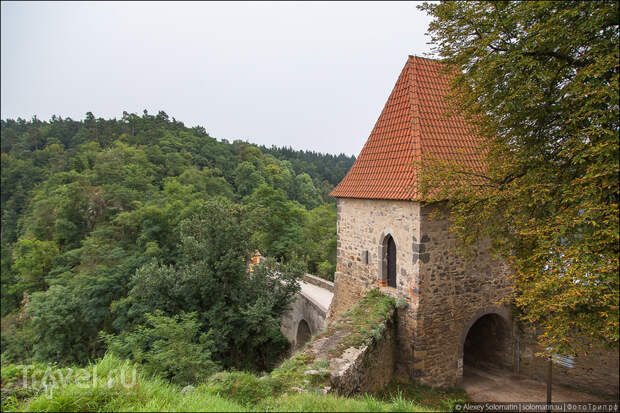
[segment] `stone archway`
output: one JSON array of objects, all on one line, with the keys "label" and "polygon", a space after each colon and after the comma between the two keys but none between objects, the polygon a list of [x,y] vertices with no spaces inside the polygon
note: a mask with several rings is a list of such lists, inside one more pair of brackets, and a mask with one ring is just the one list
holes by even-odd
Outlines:
[{"label": "stone archway", "polygon": [[297,329],[295,345],[296,349],[303,347],[310,339],[312,334],[309,326],[307,322],[303,319],[299,321]]},{"label": "stone archway", "polygon": [[463,344],[463,361],[464,367],[484,368],[495,367],[501,368],[506,367],[505,357],[507,348],[509,344],[510,330],[504,319],[499,314],[491,313],[478,318],[470,328]]},{"label": "stone archway", "polygon": [[477,313],[464,329],[460,345],[459,358],[461,383],[471,380],[475,380],[481,373],[502,370],[510,370],[512,366],[512,332],[508,309],[491,307]]}]

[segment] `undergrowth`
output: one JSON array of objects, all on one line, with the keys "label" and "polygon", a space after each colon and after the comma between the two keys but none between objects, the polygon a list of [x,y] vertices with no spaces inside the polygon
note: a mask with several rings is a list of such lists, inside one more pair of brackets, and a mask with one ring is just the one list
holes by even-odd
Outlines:
[{"label": "undergrowth", "polygon": [[[30,369],[34,371],[33,379],[28,378],[30,393],[25,399],[9,398],[6,390],[22,383],[23,372],[19,366],[5,365],[2,370],[2,411],[428,411],[424,407],[401,397],[381,399],[367,394],[349,398],[328,394],[322,394],[315,389],[323,383],[319,378],[327,369],[325,362],[316,362],[303,355],[293,357],[269,375],[261,377],[241,372],[217,373],[204,383],[183,387],[145,373],[141,366],[107,355],[98,362],[80,370],[77,376],[67,372],[71,369],[45,365]],[[123,370],[127,376],[123,379],[118,377]],[[84,381],[87,372],[90,376]]]},{"label": "undergrowth", "polygon": [[454,407],[456,403],[464,403],[470,400],[465,391],[461,389],[446,389],[436,388],[415,383],[405,383],[393,380],[382,390],[373,395],[379,399],[386,401],[392,401],[401,398],[405,400],[411,400],[423,407],[429,409],[443,411],[454,411]]},{"label": "undergrowth", "polygon": [[[315,359],[311,352],[303,351],[286,360],[269,374],[260,377],[246,372],[219,372],[198,384],[183,387],[147,373],[143,367],[108,354],[98,362],[83,369],[62,368],[45,364],[25,366],[2,365],[2,411],[427,411],[431,409],[444,410],[451,405],[451,395],[446,395],[448,404],[436,402],[428,403],[429,397],[393,385],[385,392],[375,395],[361,395],[348,398],[329,393],[330,377],[329,361]],[[394,300],[375,289],[369,292],[360,303],[329,328],[326,336],[345,328],[347,333],[337,348],[341,352],[348,347],[357,347],[369,344],[383,335],[395,307]],[[28,384],[23,381],[23,369],[28,368]],[[410,398],[420,397],[424,404],[419,404]]]},{"label": "undergrowth", "polygon": [[339,331],[345,331],[349,334],[342,339],[336,348],[329,351],[331,357],[338,357],[346,349],[352,347],[358,348],[364,345],[368,345],[374,340],[379,340],[385,332],[394,310],[396,306],[395,300],[391,297],[384,295],[377,289],[373,289],[367,293],[365,297],[354,307],[329,326],[326,332],[323,336],[328,337]]}]

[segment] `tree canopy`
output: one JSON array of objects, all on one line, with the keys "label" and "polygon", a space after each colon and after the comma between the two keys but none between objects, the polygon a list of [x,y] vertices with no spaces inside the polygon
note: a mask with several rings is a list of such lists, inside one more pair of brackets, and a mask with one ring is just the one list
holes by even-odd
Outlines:
[{"label": "tree canopy", "polygon": [[[267,368],[287,346],[277,324],[294,289],[287,276],[305,271],[331,279],[335,270],[336,202],[327,195],[352,165],[354,157],[261,147],[242,141],[216,140],[201,127],[190,128],[163,112],[153,115],[146,112],[140,115],[124,113],[121,119],[100,119],[90,112],[80,121],[54,116],[48,121],[13,119],[0,120],[1,153],[2,357],[12,361],[31,357],[44,361],[81,362],[101,356],[111,342],[117,349],[124,348],[141,329],[162,336],[133,346],[151,364],[183,379],[181,373],[170,370],[162,359],[172,347],[186,345],[194,351],[185,361],[192,374],[217,366],[259,370]],[[256,271],[249,277],[246,266],[254,249],[281,262]],[[186,327],[188,332],[175,343],[169,341]],[[203,350],[213,363],[204,360]]]},{"label": "tree canopy", "polygon": [[495,251],[509,264],[515,276],[515,302],[524,320],[542,327],[541,345],[562,352],[585,351],[579,345],[584,337],[610,344],[618,344],[618,269],[619,239],[618,215],[619,133],[618,56],[619,25],[618,2],[606,1],[572,2],[512,2],[443,2],[420,5],[434,18],[429,27],[435,52],[443,58],[454,81],[452,98],[456,110],[467,117],[482,140],[480,151],[485,157],[486,173],[476,173],[453,163],[430,160],[424,166],[423,191],[431,201],[449,200],[454,228],[466,245],[487,237],[492,238]]}]

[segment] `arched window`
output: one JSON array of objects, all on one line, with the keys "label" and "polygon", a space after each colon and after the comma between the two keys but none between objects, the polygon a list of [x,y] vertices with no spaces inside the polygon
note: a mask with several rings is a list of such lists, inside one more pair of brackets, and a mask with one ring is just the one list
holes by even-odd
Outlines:
[{"label": "arched window", "polygon": [[396,246],[393,237],[389,236],[387,244],[387,284],[391,287],[396,288]]},{"label": "arched window", "polygon": [[396,245],[392,236],[388,234],[385,237],[383,241],[382,250],[383,257],[382,258],[382,277],[386,282],[388,287],[396,288]]}]

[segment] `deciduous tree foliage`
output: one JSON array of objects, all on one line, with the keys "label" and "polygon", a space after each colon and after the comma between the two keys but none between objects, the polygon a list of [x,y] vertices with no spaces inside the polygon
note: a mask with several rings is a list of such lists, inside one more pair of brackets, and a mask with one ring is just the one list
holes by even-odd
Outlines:
[{"label": "deciduous tree foliage", "polygon": [[619,23],[618,2],[606,1],[570,2],[454,2],[426,3],[420,7],[434,17],[429,29],[436,52],[444,59],[454,79],[453,100],[456,109],[469,118],[477,134],[483,138],[480,150],[486,160],[486,172],[472,171],[453,163],[429,160],[424,167],[422,188],[430,200],[449,200],[454,227],[466,245],[487,237],[492,238],[494,248],[509,264],[515,276],[515,302],[524,320],[543,328],[540,340],[543,346],[562,352],[584,351],[579,345],[584,337],[612,345],[618,342],[618,182],[619,164],[618,55]]},{"label": "deciduous tree foliage", "polygon": [[279,321],[299,289],[296,279],[302,272],[300,264],[295,267],[269,262],[257,266],[251,275],[247,270],[251,249],[245,209],[224,201],[213,201],[207,203],[190,218],[180,224],[181,254],[177,265],[160,265],[154,262],[141,266],[132,279],[132,288],[127,298],[120,303],[119,310],[127,309],[127,317],[141,322],[144,314],[160,312],[170,317],[183,312],[197,314],[198,328],[212,344],[211,349],[215,359],[226,367],[245,368],[264,370],[272,366],[287,347],[287,342],[280,332]]},{"label": "deciduous tree foliage", "polygon": [[211,351],[214,342],[208,341],[205,333],[200,334],[200,326],[195,313],[183,313],[170,317],[163,315],[159,310],[154,314],[145,314],[147,325],[138,325],[122,336],[115,336],[102,333],[102,338],[106,341],[110,352],[120,357],[135,360],[144,366],[149,373],[155,374],[180,384],[189,384],[199,382],[218,370],[219,366],[213,362]]},{"label": "deciduous tree foliage", "polygon": [[[151,116],[146,112],[142,115],[123,113],[122,119],[102,119],[89,112],[83,121],[53,117],[50,121],[0,120],[0,135],[2,154],[0,207],[2,215],[1,236],[2,360],[20,361],[31,356],[46,361],[81,362],[101,356],[107,350],[98,333],[121,335],[136,328],[144,313],[159,309],[172,318],[180,311],[199,313],[200,333],[216,332],[217,351],[211,354],[223,366],[262,369],[286,346],[278,326],[283,300],[277,301],[277,288],[255,273],[252,283],[246,282],[246,263],[257,246],[263,255],[301,264],[304,270],[321,271],[328,278],[335,262],[336,221],[316,218],[335,212],[334,199],[317,196],[320,187],[323,195],[339,181],[353,163],[353,158],[273,148],[268,150],[239,140],[232,143],[210,137],[202,127],[189,128],[163,112]],[[234,267],[198,271],[200,260],[188,261],[186,224],[201,217],[207,205],[216,200],[228,200],[227,211],[249,210],[242,226],[231,227],[237,238],[230,238],[224,228],[211,239],[202,238],[205,253],[229,254]],[[162,293],[140,301],[134,288],[138,280],[151,280],[144,290]],[[193,303],[182,300],[166,282],[183,282]],[[205,315],[218,313],[234,327],[230,330],[206,321]],[[232,305],[226,313],[217,299],[232,294],[231,303],[243,302],[247,306]],[[227,222],[228,216],[219,214],[211,228]],[[196,296],[198,284],[215,283],[203,289],[204,296]],[[299,180],[309,192],[308,196],[295,185]]]}]

